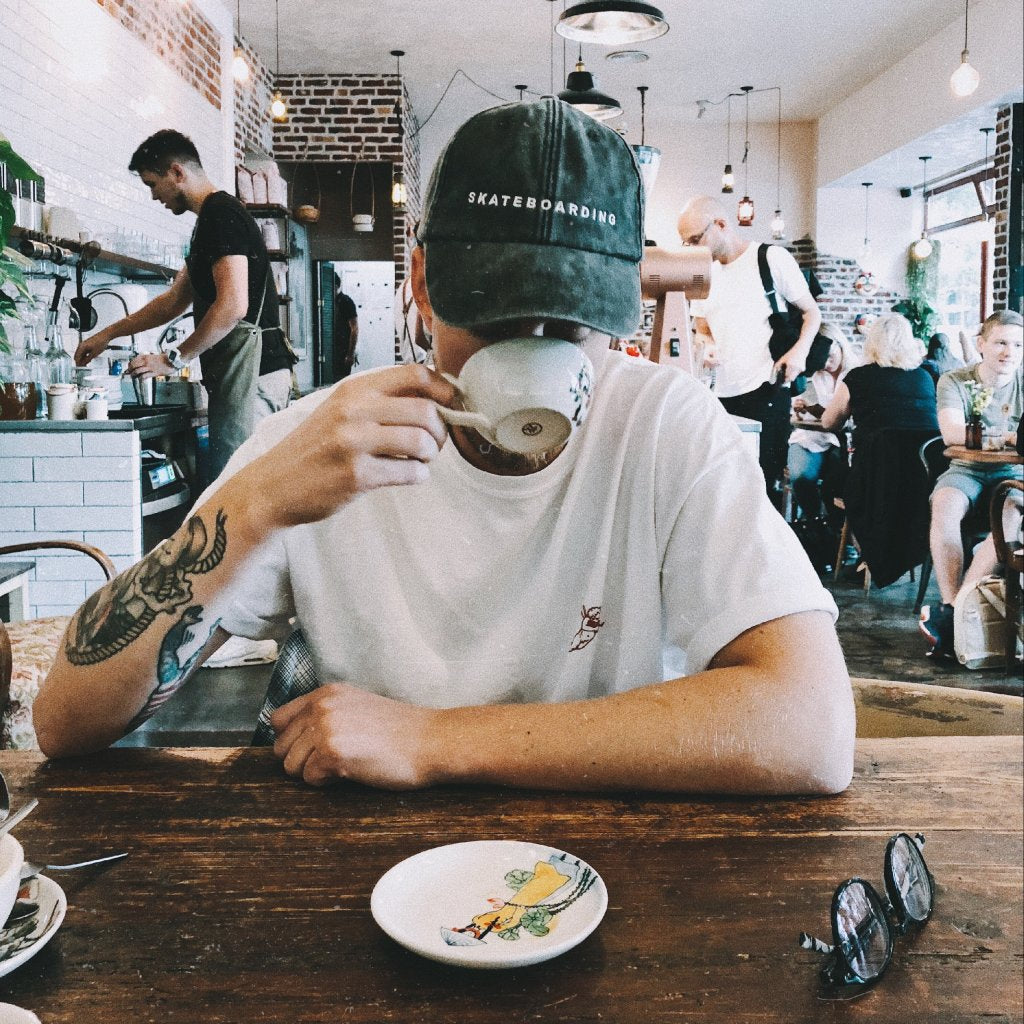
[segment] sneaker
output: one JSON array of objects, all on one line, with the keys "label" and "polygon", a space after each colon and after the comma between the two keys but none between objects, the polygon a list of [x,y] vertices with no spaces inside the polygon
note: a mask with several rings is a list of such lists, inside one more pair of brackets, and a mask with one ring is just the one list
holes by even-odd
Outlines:
[{"label": "sneaker", "polygon": [[919,629],[928,641],[932,649],[928,652],[929,656],[941,660],[955,660],[953,605],[943,603],[934,607],[926,606],[922,607],[919,624]]}]

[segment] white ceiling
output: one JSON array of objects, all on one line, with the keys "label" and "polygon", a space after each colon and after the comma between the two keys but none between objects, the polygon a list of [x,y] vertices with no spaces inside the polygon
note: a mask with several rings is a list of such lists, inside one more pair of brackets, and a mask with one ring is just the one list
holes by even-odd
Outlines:
[{"label": "white ceiling", "polygon": [[[638,85],[647,85],[647,116],[656,109],[660,124],[696,120],[698,99],[711,100],[704,116],[707,122],[725,121],[727,104],[718,102],[745,83],[760,89],[780,85],[783,120],[814,120],[938,32],[963,19],[963,0],[696,0],[656,0],[672,26],[666,35],[634,47],[650,54],[646,63],[613,63],[606,59],[609,47],[585,46],[583,57],[602,89],[620,100],[631,141],[639,141],[640,113]],[[426,122],[456,72],[461,71],[421,137],[424,163],[428,168],[442,143],[467,116],[496,102],[518,97],[514,86],[522,82],[536,95],[563,88],[563,69],[572,70],[577,52],[549,27],[568,0],[277,0],[280,5],[280,69],[282,73],[329,72],[376,73],[396,70],[390,49],[406,50],[401,66],[417,118]],[[275,0],[239,0],[242,33],[275,69]],[[777,94],[770,92],[751,96],[750,120],[775,122]],[[894,166],[874,168],[875,181],[893,175],[889,184],[908,184],[899,160]],[[733,125],[743,112],[743,100],[732,100]]]}]

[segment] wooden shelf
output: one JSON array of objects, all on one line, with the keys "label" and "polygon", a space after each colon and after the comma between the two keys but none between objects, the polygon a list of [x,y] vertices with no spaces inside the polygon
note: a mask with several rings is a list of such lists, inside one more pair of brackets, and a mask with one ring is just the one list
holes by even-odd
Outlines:
[{"label": "wooden shelf", "polygon": [[290,212],[285,207],[274,204],[259,204],[243,203],[244,208],[254,217],[275,218],[291,218]]}]

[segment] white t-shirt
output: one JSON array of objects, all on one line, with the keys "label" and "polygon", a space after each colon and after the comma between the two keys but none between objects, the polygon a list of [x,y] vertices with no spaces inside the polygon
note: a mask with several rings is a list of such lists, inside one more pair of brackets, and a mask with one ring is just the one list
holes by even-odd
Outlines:
[{"label": "white t-shirt", "polygon": [[[839,447],[839,440],[836,434],[796,428],[790,433],[789,444],[797,444],[809,452],[818,453],[825,452],[831,447]],[[827,408],[835,393],[837,386],[837,380],[831,373],[823,369],[810,375],[809,381],[810,387],[803,397],[807,400],[809,393],[813,391],[809,404],[819,405]]]},{"label": "white t-shirt", "polygon": [[[714,391],[719,397],[732,397],[754,391],[770,379],[773,362],[768,348],[771,332],[768,321],[771,309],[760,279],[757,261],[757,243],[750,243],[740,256],[728,264],[712,263],[710,292],[699,313],[706,319],[715,342],[720,365],[716,368]],[[781,246],[771,245],[767,251],[767,262],[780,297],[779,308],[784,311],[789,303],[811,298],[808,285],[794,257]]]},{"label": "white t-shirt", "polygon": [[[253,638],[286,636],[293,615],[305,633],[323,681],[345,681],[393,698],[435,708],[502,702],[563,701],[606,695],[700,670],[733,638],[762,622],[811,608],[837,612],[788,526],[769,503],[755,455],[715,398],[688,374],[609,351],[600,369],[588,420],[553,463],[533,475],[504,478],[475,469],[447,442],[422,485],[380,489],[360,496],[322,522],[281,530],[266,542],[233,585],[220,622],[229,632]],[[261,423],[228,465],[228,475],[276,443],[327,398],[329,390],[309,396]]]}]

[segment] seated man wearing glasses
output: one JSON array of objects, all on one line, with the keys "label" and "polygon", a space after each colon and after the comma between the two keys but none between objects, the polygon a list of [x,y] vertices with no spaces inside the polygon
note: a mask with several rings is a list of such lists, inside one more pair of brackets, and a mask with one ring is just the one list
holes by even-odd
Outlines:
[{"label": "seated man wearing glasses", "polygon": [[[442,153],[427,192],[411,272],[416,301],[432,337],[437,372],[421,365],[395,366],[353,376],[264,421],[176,536],[87,600],[72,621],[60,655],[34,706],[40,746],[53,757],[102,748],[153,712],[228,634],[282,638],[301,626],[320,685],[269,714],[276,752],[288,773],[318,785],[338,777],[394,789],[458,782],[592,790],[641,789],[728,793],[831,793],[844,789],[852,774],[854,712],[849,679],[833,626],[835,608],[788,527],[770,506],[754,457],[720,404],[691,376],[610,350],[610,338],[631,336],[642,314],[638,267],[643,251],[643,188],[633,154],[619,135],[560,101],[547,99],[484,110],[462,126]],[[441,417],[461,402],[448,373],[465,385],[472,358],[502,352],[501,402],[535,371],[527,352],[554,350],[582,369],[569,383],[578,427],[552,448],[525,454]],[[523,422],[522,436],[537,434],[549,410]]]}]

